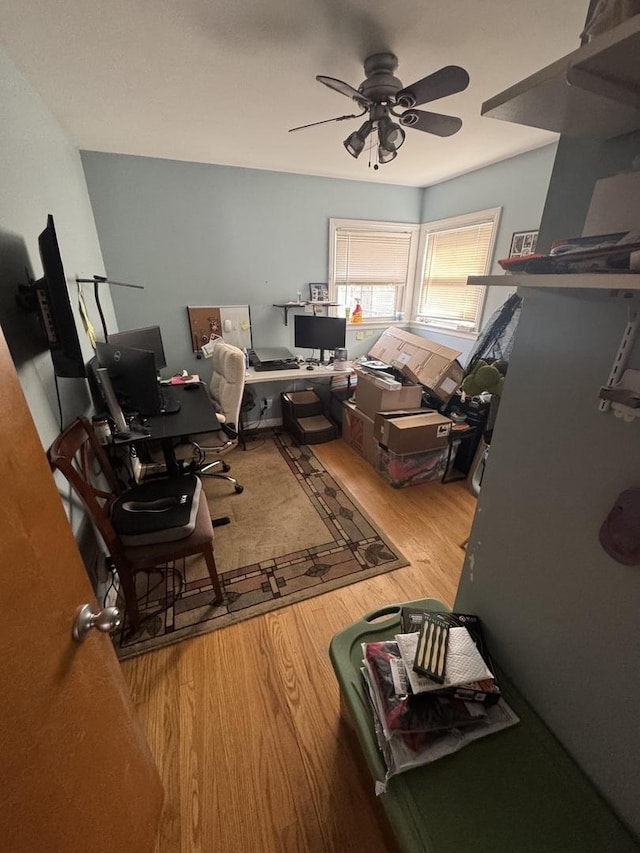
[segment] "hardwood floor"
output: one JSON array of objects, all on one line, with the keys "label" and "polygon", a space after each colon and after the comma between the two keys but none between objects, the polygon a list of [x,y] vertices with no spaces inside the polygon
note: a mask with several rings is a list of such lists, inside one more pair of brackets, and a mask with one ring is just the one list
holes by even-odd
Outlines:
[{"label": "hardwood floor", "polygon": [[379,526],[411,562],[409,566],[123,663],[123,670],[164,783],[165,803],[156,853],[266,853],[363,853],[382,853],[393,849],[373,793],[373,784],[339,717],[339,692],[327,652],[332,635],[367,612],[388,603],[434,596],[452,605],[464,554],[460,545],[468,536],[476,502],[461,483],[425,485],[394,491],[340,440],[314,448],[324,464],[338,476]]}]

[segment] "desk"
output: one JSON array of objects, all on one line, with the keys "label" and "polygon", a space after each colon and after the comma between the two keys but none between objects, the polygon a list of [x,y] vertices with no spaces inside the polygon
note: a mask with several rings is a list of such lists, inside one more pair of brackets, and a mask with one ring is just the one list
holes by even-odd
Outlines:
[{"label": "desk", "polygon": [[305,366],[301,366],[299,369],[264,371],[255,371],[254,367],[249,367],[246,372],[245,384],[256,384],[274,382],[288,382],[295,379],[309,381],[354,373],[350,365],[344,368],[334,369],[334,365],[324,366],[315,365],[313,370],[307,370]]},{"label": "desk", "polygon": [[151,430],[151,437],[155,439],[170,439],[187,435],[216,431],[220,429],[220,424],[216,416],[215,410],[204,384],[200,383],[194,388],[187,390],[187,386],[171,385],[171,395],[180,401],[181,407],[179,411],[171,414],[156,415],[148,418],[146,424]]},{"label": "desk", "polygon": [[[291,391],[291,383],[297,380],[302,383],[300,388],[309,388],[312,382],[322,382],[328,387],[335,376],[345,378],[356,374],[348,361],[343,368],[334,369],[334,365],[324,366],[314,365],[314,370],[307,370],[304,364],[298,369],[263,371],[256,371],[252,366],[247,369],[245,377],[245,385],[249,386],[264,383],[279,383],[288,386]],[[326,408],[331,408],[330,393],[319,395],[327,398],[322,400]],[[341,422],[341,409],[338,415],[333,415],[335,421]],[[241,431],[244,426],[241,422]],[[298,386],[293,385],[294,389]]]},{"label": "desk", "polygon": [[186,386],[175,385],[171,386],[171,393],[181,402],[181,408],[177,413],[153,416],[147,419],[147,425],[151,430],[150,438],[160,440],[169,476],[177,476],[180,472],[180,467],[177,462],[174,451],[173,440],[185,436],[216,431],[221,429],[220,423],[217,418],[214,407],[210,399],[205,385],[201,383],[194,388],[187,390]]},{"label": "desk", "polygon": [[[333,405],[333,393],[328,391],[330,385],[334,387],[330,381],[335,377],[341,377],[344,381],[346,387],[347,378],[356,374],[349,361],[343,362],[344,367],[334,368],[333,364],[327,365],[314,365],[313,370],[309,370],[303,365],[297,370],[256,370],[252,367],[247,368],[245,376],[245,385],[256,385],[279,382],[284,385],[288,386],[288,390],[299,388],[310,388],[312,382],[321,382],[327,388],[318,389],[319,394],[322,399],[326,409],[331,410]],[[338,408],[332,415],[334,421],[341,424],[342,418],[342,409]],[[296,380],[300,382],[300,386],[292,385]],[[346,397],[340,397],[340,402]],[[347,396],[351,396],[350,390]],[[277,408],[274,413],[277,415]],[[241,422],[241,430],[243,426]]]},{"label": "desk", "polygon": [[134,433],[130,436],[123,436],[116,440],[116,444],[132,443],[136,441],[153,439],[160,440],[167,468],[167,473],[171,476],[176,476],[181,472],[174,453],[173,440],[184,436],[219,431],[221,427],[206,388],[203,384],[198,384],[195,389],[186,390],[186,386],[175,385],[170,387],[172,395],[180,401],[181,407],[179,411],[171,414],[151,416],[145,422],[150,431],[147,436]]}]

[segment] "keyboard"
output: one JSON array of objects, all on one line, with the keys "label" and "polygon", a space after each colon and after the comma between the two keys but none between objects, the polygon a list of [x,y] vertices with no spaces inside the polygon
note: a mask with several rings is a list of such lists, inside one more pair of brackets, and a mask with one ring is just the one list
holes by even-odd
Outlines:
[{"label": "keyboard", "polygon": [[300,365],[296,362],[288,361],[272,361],[254,365],[253,369],[258,372],[274,371],[279,370],[284,370],[299,369]]}]

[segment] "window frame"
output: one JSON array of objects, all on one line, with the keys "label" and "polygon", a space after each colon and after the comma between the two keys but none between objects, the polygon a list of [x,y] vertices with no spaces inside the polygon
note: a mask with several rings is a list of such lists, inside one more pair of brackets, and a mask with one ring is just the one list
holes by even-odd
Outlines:
[{"label": "window frame", "polygon": [[448,323],[443,320],[425,321],[418,316],[423,284],[425,262],[430,234],[457,228],[471,227],[492,220],[492,232],[484,271],[480,274],[488,275],[492,268],[502,208],[495,207],[420,224],[420,235],[411,308],[411,322],[423,328],[454,335],[467,335],[475,337],[480,333],[487,294],[487,287],[483,285],[478,304],[475,321],[472,327],[467,324],[454,322]]},{"label": "window frame", "polygon": [[[417,263],[419,257],[420,223],[392,222],[374,220],[330,218],[329,223],[329,301],[337,302],[337,286],[335,280],[336,242],[337,234],[340,229],[352,231],[370,231],[410,233],[409,256],[407,266],[407,276],[398,310],[402,314],[403,320],[398,322],[407,322],[413,301]],[[362,324],[377,325],[382,324],[386,326],[396,321],[396,315],[392,316],[365,317]]]}]

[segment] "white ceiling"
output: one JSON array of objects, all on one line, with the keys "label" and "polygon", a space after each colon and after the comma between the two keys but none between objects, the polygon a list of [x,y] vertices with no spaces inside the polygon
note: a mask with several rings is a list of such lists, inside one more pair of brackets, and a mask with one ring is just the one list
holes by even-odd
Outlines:
[{"label": "white ceiling", "polygon": [[[0,39],[8,54],[32,83],[78,148],[416,186],[425,186],[553,141],[554,134],[480,117],[481,102],[577,47],[588,5],[587,0],[438,0],[262,0],[0,0]],[[337,77],[357,88],[364,78],[362,62],[371,53],[390,50],[400,58],[397,75],[406,86],[446,64],[462,64],[472,79],[468,90],[424,108],[462,116],[464,128],[456,135],[445,140],[411,129],[396,160],[373,171],[365,151],[357,161],[348,155],[341,141],[361,123],[357,120],[329,124],[290,134],[287,128],[356,111],[354,102],[315,81],[315,74]]]}]

